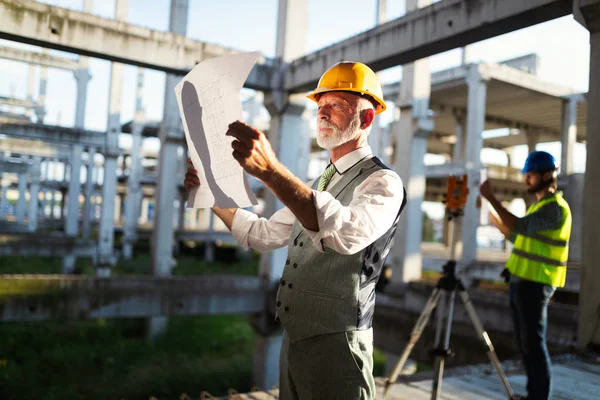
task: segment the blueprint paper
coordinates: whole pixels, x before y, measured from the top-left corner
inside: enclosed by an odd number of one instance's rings
[[[187,208],[206,208],[214,206],[222,208],[243,208],[258,204],[250,188],[245,172],[232,155],[233,150],[231,144],[234,138],[225,135],[229,124],[237,120],[242,120],[242,108],[240,100],[240,91],[246,79],[259,56],[258,52],[228,55],[203,61],[194,67],[175,87],[175,93],[178,103],[190,156],[194,167],[198,172],[200,186],[190,191],[187,203]]]

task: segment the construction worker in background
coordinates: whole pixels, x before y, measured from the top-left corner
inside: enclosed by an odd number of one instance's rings
[[[560,192],[557,192],[557,170],[554,157],[549,153],[542,151],[534,151],[527,158],[522,172],[529,192],[535,194],[537,201],[527,209],[526,216],[519,218],[511,213],[495,198],[489,181],[484,182],[480,188],[481,196],[488,200],[499,216],[491,215],[492,223],[501,230],[504,235],[515,244],[503,275],[510,282],[509,291],[510,306],[513,320],[516,344],[521,352],[528,379],[527,384],[527,399],[542,400],[550,398],[552,389],[551,380],[551,364],[546,342],[548,304],[557,287],[563,287],[565,283],[568,254],[568,246],[572,222],[570,208]]]
[[[276,304],[276,320],[280,320],[284,329],[280,359],[280,399],[285,400],[353,400],[374,398],[372,321],[375,303],[375,287],[388,252],[406,198],[401,178],[372,154],[366,140],[375,116],[386,109],[380,83],[371,68],[357,62],[340,62],[324,72],[315,90],[307,96],[318,104],[318,121],[317,144],[330,151],[330,164],[319,178],[307,185],[288,171],[277,159],[265,134],[239,121],[231,124],[226,134],[233,137],[233,156],[247,173],[259,179],[286,207],[266,219],[242,209],[211,209],[222,219],[238,242],[245,248],[251,247],[263,252],[288,246],[288,255],[278,289]],[[193,165],[188,170],[184,183],[187,190],[200,183]]]

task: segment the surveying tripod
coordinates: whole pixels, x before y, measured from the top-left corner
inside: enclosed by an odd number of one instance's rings
[[[503,370],[492,343],[487,333],[483,328],[463,283],[456,275],[456,264],[455,257],[458,235],[457,222],[462,216],[468,194],[467,181],[467,176],[463,174],[463,178],[450,177],[445,201],[449,219],[451,240],[450,259],[442,268],[443,274],[430,296],[411,333],[409,341],[402,353],[391,375],[387,380],[384,392],[384,397],[388,392],[390,387],[396,380],[415,345],[418,341],[428,323],[432,313],[436,307],[440,306],[436,313],[435,348],[431,351],[435,359],[435,372],[432,384],[431,400],[436,400],[440,397],[445,361],[454,354],[449,349],[455,297],[457,291],[461,299],[479,338],[487,348],[487,354],[499,377],[510,400],[517,399]],[[447,317],[445,327],[444,322],[446,302],[447,304]]]

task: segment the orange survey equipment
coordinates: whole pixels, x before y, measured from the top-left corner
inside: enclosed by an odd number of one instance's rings
[[[446,208],[451,214],[461,214],[466,204],[469,192],[468,185],[468,179],[466,173],[462,177],[452,176],[448,177],[448,183],[447,192],[445,196]]]

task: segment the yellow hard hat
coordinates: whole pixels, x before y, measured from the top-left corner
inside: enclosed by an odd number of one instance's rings
[[[375,110],[376,114],[380,114],[387,108],[383,98],[383,93],[381,85],[375,73],[365,64],[358,62],[342,61],[332,66],[324,73],[320,79],[316,89],[307,95],[308,98],[316,102],[318,101],[318,95],[329,92],[338,91],[353,92],[370,97],[376,106]]]

